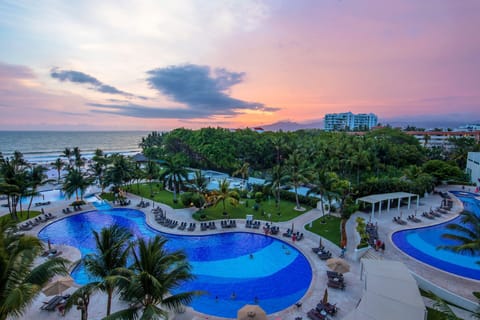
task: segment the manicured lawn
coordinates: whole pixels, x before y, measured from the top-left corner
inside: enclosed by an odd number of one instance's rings
[[[306,229],[321,236],[322,237],[327,239],[335,244],[340,245],[341,237],[340,227],[341,223],[341,219],[337,217],[326,215],[324,219],[320,218],[314,221],[313,221],[311,229],[307,224]],[[322,223],[323,220],[326,223]]]
[[[17,211],[17,215],[19,219],[20,220],[15,223],[18,223],[27,220],[27,211]],[[35,211],[31,210],[30,213],[30,218],[32,218],[37,216],[42,213],[39,211]],[[0,218],[2,220],[12,221],[11,218],[10,214],[9,213],[1,217]]]
[[[242,199],[238,206],[235,207],[231,206],[226,200],[226,207],[225,211],[228,213],[228,217],[223,215],[224,210],[221,202],[216,206],[212,206],[206,209],[200,211],[194,214],[194,218],[198,220],[211,220],[228,218],[237,219],[245,219],[247,214],[252,214],[255,220],[256,219],[276,222],[287,221],[300,215],[306,211],[294,211],[295,203],[281,200],[278,208],[275,207],[275,201],[272,199],[261,202],[257,210],[254,209],[255,201],[251,199]],[[301,205],[308,211],[312,208],[305,205]],[[205,219],[201,219],[201,215],[205,215]]]
[[[147,199],[153,200],[157,202],[163,203],[175,209],[184,208],[184,207],[180,200],[180,195],[177,194],[178,203],[173,203],[173,193],[168,191],[164,190],[161,183],[152,183],[152,188],[150,191],[150,184],[146,183],[147,184],[134,184],[127,189],[128,192],[132,193]]]

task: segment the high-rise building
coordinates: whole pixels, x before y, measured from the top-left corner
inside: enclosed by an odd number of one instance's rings
[[[353,131],[368,130],[377,125],[378,119],[376,115],[372,113],[366,114],[354,114],[350,112],[344,113],[326,114],[324,118],[324,127],[325,131]]]

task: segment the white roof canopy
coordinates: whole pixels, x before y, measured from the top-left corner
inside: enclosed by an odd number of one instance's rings
[[[363,197],[357,199],[357,201],[360,201],[373,204],[376,203],[387,200],[398,199],[417,197],[418,195],[410,193],[402,192],[393,192],[395,193],[376,194]]]

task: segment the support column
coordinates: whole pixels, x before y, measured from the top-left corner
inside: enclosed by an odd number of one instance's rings
[[[372,203],[371,219],[372,223],[374,218],[375,203]]]
[[[397,214],[398,213],[400,212],[400,208],[401,198],[396,199],[398,200]]]
[[[419,206],[419,195],[417,195],[416,207],[418,210]]]
[[[390,210],[390,203],[391,199],[388,199],[387,208],[388,213]]]
[[[411,203],[411,196],[409,196],[408,199],[408,209],[410,209]]]

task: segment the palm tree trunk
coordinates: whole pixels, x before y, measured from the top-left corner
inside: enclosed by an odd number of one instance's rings
[[[34,195],[32,193],[32,196],[31,196],[27,210],[27,219],[31,218],[30,217],[30,213],[31,203],[32,205]]]
[[[112,291],[111,289],[107,291],[107,314],[105,315],[109,316],[111,312],[112,295]]]
[[[295,192],[296,204],[298,210],[300,207],[299,199],[297,190],[297,186],[295,183]]]

